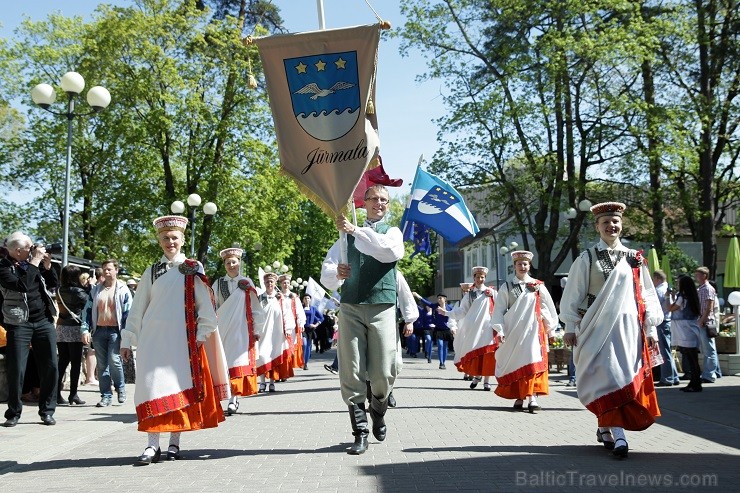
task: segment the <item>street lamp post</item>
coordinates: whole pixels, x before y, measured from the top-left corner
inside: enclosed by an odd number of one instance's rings
[[[520,246],[516,241],[512,241],[508,247],[504,246],[500,247],[499,252],[503,256],[504,274],[504,282],[506,282],[508,275],[508,262],[507,253],[514,251]]]
[[[197,207],[201,204],[202,200],[198,194],[194,193],[188,196],[186,200],[190,210],[189,218],[191,229],[191,258],[195,258],[195,233],[196,211]],[[218,209],[215,203],[211,202],[206,202],[203,206],[203,214],[210,216],[215,215]],[[181,201],[177,200],[177,201],[172,202],[170,209],[174,214],[182,214],[185,210],[185,204]]]
[[[80,74],[70,71],[63,75],[60,82],[61,89],[68,95],[67,112],[55,112],[49,108],[56,101],[56,92],[52,86],[44,83],[36,85],[31,91],[32,101],[43,109],[53,114],[66,116],[68,121],[67,126],[66,160],[65,171],[62,255],[62,267],[67,266],[69,251],[69,217],[70,183],[72,148],[72,121],[77,116],[83,116],[98,112],[104,109],[110,104],[111,98],[109,91],[101,86],[94,86],[87,93],[87,101],[92,111],[85,113],[74,113],[76,99],[85,87],[85,80]]]
[[[578,204],[578,208],[581,213],[585,214],[589,213],[592,206],[592,202],[587,199],[582,199]],[[587,231],[587,221],[584,219],[582,226],[583,237],[581,241],[583,249],[585,249],[589,246],[586,245],[586,239],[585,239]]]
[[[565,218],[569,221],[569,234],[573,235],[572,234],[574,226],[574,221],[577,215],[577,212],[575,208],[571,207],[572,208],[567,209],[564,214]],[[572,260],[576,260],[578,250],[577,245],[574,243],[571,249]]]

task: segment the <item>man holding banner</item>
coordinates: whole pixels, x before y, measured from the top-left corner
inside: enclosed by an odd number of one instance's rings
[[[339,232],[347,234],[347,264],[340,261],[341,242],[337,241],[330,249],[322,266],[321,283],[329,289],[341,288],[342,306],[339,316],[342,333],[338,345],[340,387],[343,399],[348,404],[355,442],[348,450],[349,454],[358,455],[367,450],[368,423],[364,401],[366,397],[365,375],[370,379],[373,394],[369,410],[373,421],[373,434],[380,442],[386,438],[384,416],[388,406],[388,398],[398,372],[397,360],[396,299],[396,262],[403,257],[404,249],[402,234],[398,228],[391,227],[383,221],[388,209],[389,193],[383,185],[373,185],[365,192],[365,204],[367,219],[362,227],[357,227],[341,214],[335,223]]]

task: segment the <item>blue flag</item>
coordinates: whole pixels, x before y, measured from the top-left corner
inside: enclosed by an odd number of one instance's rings
[[[460,194],[449,184],[440,178],[425,171],[418,166],[413,184],[409,203],[405,211],[402,224],[404,231],[411,228],[411,223],[417,223],[427,226],[435,231],[452,244],[455,244],[468,237],[473,236],[479,232],[479,228],[472,214],[464,203]]]
[[[418,223],[410,223],[403,231],[405,241],[413,241],[414,245],[414,251],[409,258],[413,258],[416,254],[421,253],[427,256],[431,254],[431,244],[429,230],[428,226]]]

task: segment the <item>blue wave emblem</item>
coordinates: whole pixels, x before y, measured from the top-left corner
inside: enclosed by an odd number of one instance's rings
[[[355,125],[359,118],[361,103],[356,50],[284,59],[284,65],[294,114],[301,127],[310,135],[318,140],[327,141],[335,140],[347,134]]]

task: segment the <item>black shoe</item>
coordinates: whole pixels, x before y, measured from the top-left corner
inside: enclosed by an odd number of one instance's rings
[[[158,446],[153,456],[144,453],[140,456],[137,459],[136,465],[141,466],[148,465],[152,463],[158,463],[161,457],[161,450]],[[148,447],[144,450],[150,449],[153,449],[153,447]]]
[[[70,403],[68,401],[64,399],[62,395],[58,395],[57,400],[57,404],[60,405],[66,405]]]
[[[528,410],[530,414],[534,414],[536,410],[537,411],[539,411],[542,409],[541,408],[538,404],[531,402],[528,405]]]
[[[708,379],[702,378],[701,379],[701,383],[709,384],[714,383],[715,383],[715,380]]]
[[[18,416],[14,416],[10,418],[5,419],[7,420],[1,425],[4,427],[15,427],[19,421],[19,417]]]
[[[227,416],[231,416],[237,412],[239,406],[237,401],[237,403],[228,402],[227,408],[226,412]],[[169,450],[168,453],[169,455]]]
[[[691,379],[691,375],[687,374],[682,375],[684,376],[679,377],[679,380],[686,381]]]
[[[304,363],[303,370],[308,370],[308,367],[306,363],[305,365]]]
[[[56,422],[52,415],[48,414],[46,414],[41,417],[42,424],[46,425],[47,426],[52,426],[56,424]]]
[[[339,372],[331,366],[326,364],[324,366],[325,370],[326,370],[333,374],[337,374]]]
[[[598,442],[603,444],[604,448],[608,450],[614,450],[614,443],[610,430],[600,431],[597,427],[596,433]],[[605,440],[607,435],[612,440]]]
[[[475,389],[480,381],[478,379],[474,377],[472,380],[472,382],[470,385],[470,389]]]
[[[513,409],[516,410],[523,410],[523,400],[516,400],[513,406]]]
[[[702,390],[703,390],[701,386],[694,386],[690,385],[680,389],[680,390],[684,392],[702,392]]]
[[[394,397],[392,391],[389,395],[388,400],[388,407],[395,408],[397,405],[397,403]]]
[[[180,450],[179,446],[170,444],[168,448],[167,455],[167,461],[173,461],[182,459],[182,455],[180,454]],[[172,451],[169,449],[174,448],[178,449],[176,451]]]
[[[430,363],[431,363],[431,358],[427,358],[427,362]]]
[[[629,450],[627,442],[624,438],[617,438],[614,443],[614,448],[612,451],[613,455],[621,459],[624,459],[628,457],[628,450]],[[618,446],[617,443],[622,443]]]
[[[86,402],[80,399],[78,395],[73,395],[75,396],[70,396],[69,400],[69,404],[72,405],[84,405]]]

